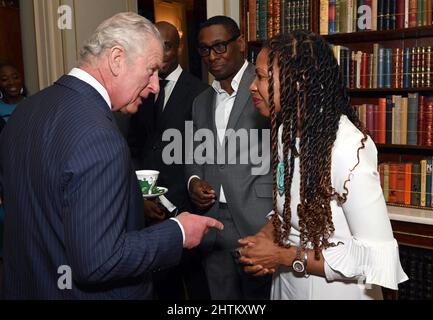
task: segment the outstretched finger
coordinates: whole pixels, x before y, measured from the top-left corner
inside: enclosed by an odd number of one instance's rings
[[[213,218],[207,217],[206,216],[207,221],[206,222],[207,227],[214,228],[221,230],[225,229],[224,228],[224,225],[219,221]]]

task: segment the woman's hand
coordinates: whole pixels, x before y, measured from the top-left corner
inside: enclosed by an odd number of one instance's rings
[[[254,236],[247,237],[239,240],[240,245],[241,244],[245,246],[239,249],[238,249],[240,256],[239,261],[244,264],[245,264],[244,271],[255,276],[261,276],[269,273],[273,273],[280,266],[280,257],[281,249],[278,245],[274,243],[272,238],[269,233],[260,231],[259,233]]]

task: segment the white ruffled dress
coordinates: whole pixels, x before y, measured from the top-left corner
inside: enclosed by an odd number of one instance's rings
[[[323,250],[326,277],[315,276],[301,277],[295,275],[291,268],[280,268],[274,275],[271,295],[271,299],[382,299],[381,286],[392,289],[398,289],[398,284],[408,279],[401,266],[399,258],[398,245],[393,235],[380,183],[380,179],[377,169],[377,150],[370,136],[366,142],[366,147],[360,151],[360,163],[353,172],[348,187],[349,193],[347,201],[340,207],[334,199],[331,203],[332,215],[335,231],[330,240],[335,243],[342,242],[343,244]],[[357,162],[357,151],[361,144],[362,134],[350,121],[346,116],[341,116],[337,137],[332,150],[332,162],[331,166],[332,186],[342,195],[344,183],[350,171]],[[289,238],[289,244],[299,245],[299,223],[296,211],[297,206],[300,202],[299,190],[300,186],[300,179],[299,158],[295,158],[295,164],[293,182],[291,188],[292,229]],[[283,160],[282,127],[279,127],[279,162]],[[283,212],[284,196],[278,196],[277,205],[279,213]]]

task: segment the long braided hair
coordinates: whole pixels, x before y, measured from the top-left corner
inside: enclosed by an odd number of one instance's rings
[[[282,219],[275,213],[273,220],[275,242],[282,246],[288,238],[291,227],[290,189],[293,177],[295,157],[300,157],[300,203],[297,208],[300,230],[300,245],[304,248],[311,244],[317,260],[321,250],[336,245],[328,240],[334,231],[330,201],[336,199],[340,204],[346,201],[348,193],[347,184],[350,180],[350,174],[359,165],[359,151],[365,147],[367,132],[350,103],[337,62],[330,47],[323,38],[314,33],[306,31],[295,31],[288,34],[275,37],[266,42],[264,46],[268,51],[269,97],[272,132],[273,184],[273,208],[277,213],[276,196],[276,176],[278,160],[278,134],[277,115],[275,110],[273,70],[275,64],[279,70],[281,117],[283,128],[284,189],[285,199]],[[343,194],[337,193],[331,184],[331,152],[337,133],[341,115],[345,115],[363,134],[361,145],[356,152],[358,161],[350,171],[343,187]],[[300,137],[300,146],[299,155],[296,149],[296,137]]]

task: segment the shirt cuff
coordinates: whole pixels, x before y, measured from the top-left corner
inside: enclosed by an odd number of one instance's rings
[[[189,186],[192,179],[195,178],[201,179],[199,176],[195,175],[194,175],[190,177],[188,181],[187,186],[188,194],[189,192]]]
[[[179,226],[181,230],[182,234],[183,242],[184,245],[185,243],[185,232],[183,227],[179,220],[175,218],[170,218],[170,220],[172,220],[176,222]]]
[[[172,203],[163,195],[159,196],[159,198],[160,203],[173,215],[176,216],[178,212],[177,207]]]

